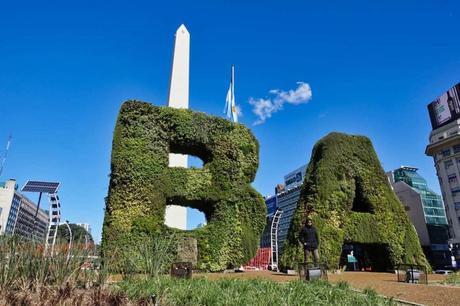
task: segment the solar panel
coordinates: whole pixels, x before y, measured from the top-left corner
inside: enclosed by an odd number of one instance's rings
[[[60,185],[60,183],[54,182],[32,181],[27,181],[25,185],[21,190],[21,191],[26,192],[37,192],[48,193],[53,194],[51,193],[56,193]]]

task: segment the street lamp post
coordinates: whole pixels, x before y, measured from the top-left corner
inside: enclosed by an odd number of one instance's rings
[[[69,221],[67,220],[66,219],[65,224],[67,227],[69,231],[69,238],[68,251],[67,260],[71,259],[70,258],[71,251],[72,239],[72,233],[71,229],[69,225]]]

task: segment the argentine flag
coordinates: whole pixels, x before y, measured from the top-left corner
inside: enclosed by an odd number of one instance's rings
[[[226,102],[225,106],[224,111],[229,119],[232,118],[233,122],[237,123],[238,121],[237,111],[236,108],[234,90],[234,67],[232,64],[231,71],[231,78],[229,90],[228,90],[226,98]]]

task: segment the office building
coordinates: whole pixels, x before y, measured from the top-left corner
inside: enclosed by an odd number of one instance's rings
[[[17,185],[15,180],[9,180],[4,183],[0,183],[0,234],[15,235],[30,239],[44,240],[48,227],[49,221],[49,217],[47,212],[41,209],[37,210],[37,206],[33,202],[18,191]]]
[[[281,256],[283,252],[284,248],[284,243],[286,240],[289,230],[293,216],[297,208],[297,205],[300,198],[300,194],[302,186],[301,184],[290,189],[283,191],[277,195],[278,203],[278,207],[282,212],[278,230],[278,235],[279,255]]]
[[[267,209],[267,219],[266,225],[260,239],[260,247],[262,248],[266,247],[270,248],[271,238],[271,227],[274,213],[276,212],[277,208],[277,199],[276,195],[271,195],[273,196],[268,196],[264,198]]]
[[[389,179],[396,194],[404,206],[409,217],[416,230],[422,247],[427,258],[433,267],[438,268],[447,268],[452,265],[451,254],[448,243],[449,236],[448,231],[448,224],[444,205],[440,196],[428,188],[426,180],[417,173],[417,168],[403,166],[395,170],[387,173]]]
[[[281,217],[278,229],[278,236],[279,256],[281,256],[284,248],[284,243],[287,237],[293,216],[296,210],[300,195],[305,174],[307,168],[306,164],[284,176],[284,188],[281,184],[277,186],[276,203],[277,209],[282,211]]]
[[[426,148],[425,153],[433,158],[442,193],[443,200],[446,208],[448,224],[451,238],[450,242],[453,246],[454,255],[459,263],[460,259],[460,184],[459,186],[460,173],[460,82],[428,105],[428,109],[432,126],[432,130],[429,137],[429,144]]]
[[[271,252],[272,232],[271,234],[273,219],[276,211],[281,210],[282,212],[279,221],[277,234],[278,252],[278,258],[281,256],[293,216],[297,207],[298,202],[307,166],[305,165],[284,176],[284,184],[278,184],[275,188],[275,195],[265,197],[265,202],[267,209],[267,223],[261,236],[260,245],[256,255],[246,266],[247,268],[251,267],[255,267],[259,269],[267,269],[271,262]]]
[[[17,189],[16,183],[13,179],[8,181],[0,184],[0,207],[2,211],[0,215],[0,234],[5,234],[6,232],[7,224],[9,224],[9,229],[11,228],[11,224],[14,223],[17,213],[17,204],[12,205],[13,199],[15,193],[15,189]],[[11,212],[11,218],[10,215],[10,210]],[[13,211],[11,208],[13,207]]]
[[[90,234],[91,234],[91,226],[87,223],[77,223],[75,224],[83,228]]]

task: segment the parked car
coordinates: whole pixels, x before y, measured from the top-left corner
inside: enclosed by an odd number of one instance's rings
[[[454,272],[455,271],[451,270],[437,269],[439,270],[435,270],[436,275],[437,274],[441,274],[446,275],[450,274]]]

